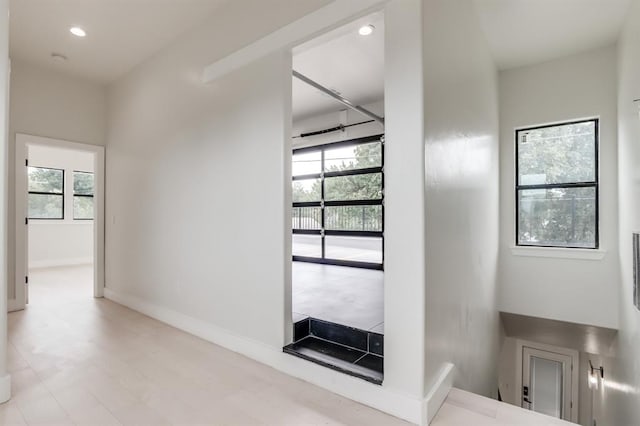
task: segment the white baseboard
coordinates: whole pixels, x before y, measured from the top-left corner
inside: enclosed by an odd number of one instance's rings
[[[455,366],[450,363],[445,363],[440,370],[430,390],[429,390],[425,399],[424,409],[422,423],[425,424],[430,424],[447,397],[453,386],[454,375],[455,371]]]
[[[29,261],[29,269],[40,269],[53,267],[74,266],[89,264],[93,264],[93,257],[83,257],[79,258],[57,259],[51,259],[35,261]]]
[[[208,341],[263,363],[285,373],[313,384],[345,397],[416,424],[423,424],[423,416],[425,401],[400,392],[340,373],[282,352],[282,348],[272,347],[263,343],[237,335],[212,324],[146,301],[138,297],[105,288],[104,296],[108,299]]]

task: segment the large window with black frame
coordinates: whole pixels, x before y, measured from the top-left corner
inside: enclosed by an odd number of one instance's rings
[[[534,246],[595,249],[599,247],[598,204],[599,193],[598,176],[598,136],[599,122],[597,118],[516,130],[516,244],[520,246]]]
[[[292,175],[293,212],[292,217],[293,239],[293,260],[383,270],[384,194],[384,135],[368,137],[293,150]]]

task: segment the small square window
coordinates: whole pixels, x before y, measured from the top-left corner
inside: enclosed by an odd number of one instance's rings
[[[64,171],[57,169],[38,167],[28,167],[28,219],[55,219],[59,220],[64,219]]]

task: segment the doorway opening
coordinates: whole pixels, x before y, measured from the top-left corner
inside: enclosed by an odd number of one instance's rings
[[[293,52],[292,147],[292,317],[294,325],[293,343],[284,348],[286,352],[380,385],[383,378],[384,304],[384,18],[381,11],[364,17],[295,48]]]
[[[578,400],[577,395],[578,385],[577,368],[579,364],[577,351],[556,347],[525,344],[521,346],[522,350],[522,407],[539,413],[570,421],[577,421]]]
[[[23,309],[28,305],[49,305],[102,296],[103,286],[103,190],[103,148],[34,136],[18,134],[16,138],[16,285],[9,306],[11,311]]]

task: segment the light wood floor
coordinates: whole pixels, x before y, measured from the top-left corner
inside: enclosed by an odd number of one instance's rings
[[[27,310],[9,314],[9,367],[12,377],[13,399],[0,406],[0,424],[110,424],[153,425],[176,424],[239,425],[399,425],[407,423],[278,372],[266,366],[180,331],[105,299],[93,299],[89,266],[33,271],[30,275],[30,302]]]
[[[397,419],[276,371],[266,366],[185,333],[107,300],[92,298],[91,267],[72,267],[31,271],[30,304],[26,310],[9,314],[9,368],[12,378],[13,398],[0,406],[0,425],[46,424],[51,425],[167,425],[346,425],[391,426],[408,424]],[[567,423],[454,389],[432,423],[436,426],[459,426],[558,425]]]

